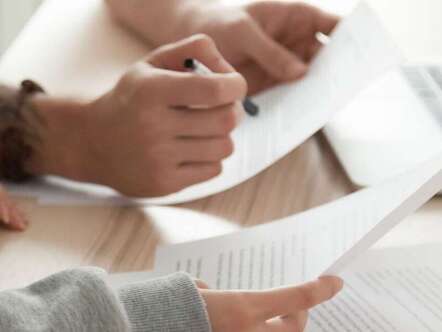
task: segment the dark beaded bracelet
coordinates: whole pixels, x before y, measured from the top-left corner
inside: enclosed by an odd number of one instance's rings
[[[21,83],[20,89],[17,92],[6,86],[0,86],[0,92],[7,91],[3,94],[0,94],[0,179],[15,182],[23,182],[32,178],[32,174],[26,171],[25,166],[28,160],[32,157],[33,151],[32,144],[35,138],[35,134],[29,123],[27,114],[33,111],[28,101],[31,96],[37,93],[45,93],[40,85],[30,80],[26,80]]]

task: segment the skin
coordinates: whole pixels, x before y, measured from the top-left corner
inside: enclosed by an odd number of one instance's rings
[[[307,322],[308,310],[334,297],[343,288],[343,282],[337,277],[322,277],[316,280],[302,285],[261,291],[222,291],[206,289],[203,284],[200,290],[201,294],[206,303],[213,332],[228,332],[232,331],[251,332],[299,332],[304,331]]]
[[[28,223],[27,219],[23,213],[19,209],[14,202],[9,196],[2,186],[0,186],[0,223],[4,225],[7,228],[13,230],[22,231],[27,227]]]
[[[215,4],[210,6],[201,1],[169,0],[155,1],[106,0],[111,9],[120,21],[156,46],[174,42],[155,51],[144,61],[133,66],[111,91],[94,101],[84,101],[37,95],[32,102],[44,125],[38,128],[41,140],[35,147],[36,153],[26,166],[29,171],[38,175],[53,174],[76,180],[107,185],[127,195],[148,197],[165,195],[214,177],[221,172],[221,161],[234,152],[230,135],[243,111],[240,102],[248,92],[252,94],[281,83],[301,78],[308,70],[308,66],[320,47],[315,37],[317,32],[330,33],[338,22],[338,18],[307,5],[290,2],[266,1],[232,9]],[[261,291],[233,291],[211,290],[201,281],[196,282],[206,305],[213,331],[280,332],[299,332],[304,330],[309,309],[334,297],[343,287],[342,279],[333,277],[324,277],[304,285]],[[0,189],[0,220],[12,229],[24,229],[27,223],[5,192]],[[201,77],[184,71],[183,60],[190,57],[196,58],[216,73],[207,77]],[[176,42],[197,33],[204,33],[212,38],[202,35]]]
[[[42,143],[36,147],[37,153],[30,164],[30,171],[35,174],[54,174],[81,181],[106,185],[124,194],[134,197],[151,197],[167,195],[197,183],[208,180],[220,174],[222,168],[221,161],[233,153],[233,144],[230,134],[237,124],[240,114],[244,113],[241,102],[247,92],[247,82],[224,60],[211,39],[203,35],[198,35],[160,48],[128,70],[112,90],[96,100],[79,106],[72,105],[63,107],[49,97],[42,95],[35,98],[35,105],[46,126],[39,133]],[[201,76],[184,70],[184,60],[189,57],[196,58],[216,73],[209,76]],[[76,135],[65,135],[70,132]]]
[[[151,55],[145,62],[135,65],[108,94],[94,101],[86,101],[38,95],[32,102],[45,125],[39,128],[42,143],[35,146],[36,153],[27,166],[28,171],[38,175],[52,174],[76,180],[107,185],[129,196],[146,197],[162,196],[214,177],[221,172],[221,161],[233,152],[230,133],[238,122],[238,114],[243,114],[238,102],[244,93],[243,77],[248,82],[248,93],[252,94],[280,83],[298,79],[305,74],[312,59],[321,46],[315,38],[317,32],[330,33],[338,22],[338,17],[301,3],[277,1],[262,1],[239,7],[226,7],[200,0],[106,0],[115,18],[157,47],[199,33],[204,33],[211,37],[218,49],[205,38],[199,37],[174,57],[167,55],[167,61],[160,59],[162,53],[173,54],[174,46],[167,46]],[[181,63],[184,57],[197,57],[218,74],[191,84],[186,83]],[[186,98],[181,100],[170,100],[172,96]],[[204,110],[194,105],[207,105]],[[183,85],[191,91],[184,92]],[[151,94],[160,98],[150,98]],[[118,138],[111,141],[107,137]]]
[[[321,46],[316,37],[318,31],[329,35],[338,22],[339,18],[307,4],[291,1],[261,1],[242,6],[228,7],[216,3],[204,1],[163,0],[159,1],[151,0],[137,1],[107,0],[109,7],[119,21],[154,45],[159,45],[198,33],[204,33],[212,37],[220,51],[229,63],[246,78],[249,86],[249,94],[253,94],[278,84],[299,79],[308,71],[309,65]],[[162,22],[167,22],[167,27],[157,29],[162,24],[156,18],[162,17]]]
[[[124,194],[134,197],[153,197],[171,194],[191,185],[211,179],[222,172],[222,160],[231,155],[234,149],[231,134],[244,112],[241,102],[247,93],[247,82],[222,56],[211,39],[204,35],[195,35],[186,39],[159,48],[142,61],[132,66],[111,91],[93,101],[61,98],[43,94],[36,95],[29,100],[36,115],[28,120],[33,132],[40,138],[32,142],[34,153],[24,168],[30,173],[37,175],[56,175],[79,181],[107,185]],[[2,189],[0,222],[12,229],[24,229],[28,223]],[[198,59],[215,73],[209,76],[202,76],[186,71],[183,61],[189,57]]]

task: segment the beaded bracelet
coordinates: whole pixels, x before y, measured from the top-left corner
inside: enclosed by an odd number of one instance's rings
[[[45,93],[40,85],[30,80],[26,80],[22,82],[19,90],[14,91],[9,87],[0,85],[0,179],[15,182],[23,182],[32,178],[32,174],[26,171],[26,164],[32,156],[33,150],[32,144],[37,138],[35,133],[28,120],[29,118],[28,114],[34,111],[29,102],[30,97],[37,93]]]

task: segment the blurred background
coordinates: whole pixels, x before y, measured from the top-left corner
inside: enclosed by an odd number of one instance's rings
[[[0,0],[0,56],[5,50],[22,28],[25,23],[36,9],[44,0]]]

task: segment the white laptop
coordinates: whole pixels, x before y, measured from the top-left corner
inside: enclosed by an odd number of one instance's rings
[[[367,186],[377,183],[390,176],[413,166],[432,157],[442,150],[442,46],[440,34],[442,30],[442,21],[440,17],[442,10],[442,0],[408,0],[400,1],[368,0],[375,8],[400,48],[404,52],[405,60],[410,64],[387,74],[360,95],[345,109],[336,116],[325,129],[325,134],[347,174],[353,183],[359,186]]]
[[[337,115],[324,131],[344,169],[353,183],[358,186],[364,186],[371,185],[435,156],[442,151],[442,61],[440,64],[408,65],[389,73],[361,94],[345,109]]]

